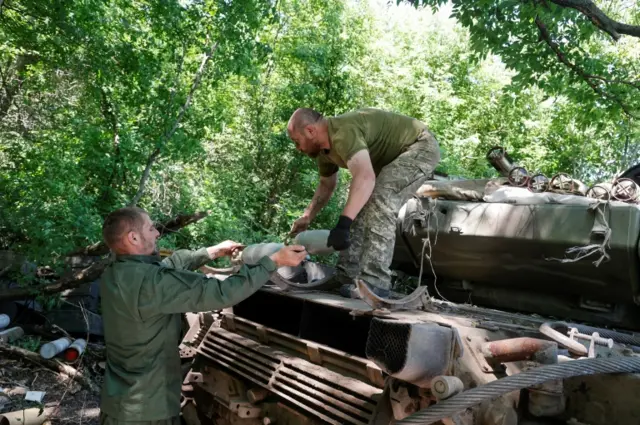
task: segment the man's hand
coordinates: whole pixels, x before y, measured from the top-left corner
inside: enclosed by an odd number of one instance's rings
[[[291,266],[293,267],[299,265],[305,258],[308,255],[303,245],[292,245],[290,246],[286,246],[270,256],[271,259],[273,260],[277,267],[287,266]]]
[[[309,216],[303,216],[294,221],[290,231],[290,236],[295,236],[299,233],[303,231],[307,230],[311,222],[311,220]]]
[[[347,249],[350,245],[350,227],[353,221],[353,220],[346,216],[342,215],[339,219],[337,224],[335,228],[331,230],[328,238],[327,245],[328,247],[332,247],[338,251]]]
[[[221,257],[228,256],[232,256],[243,249],[245,246],[242,244],[229,240],[227,240],[216,245],[208,248],[209,256],[212,260]]]

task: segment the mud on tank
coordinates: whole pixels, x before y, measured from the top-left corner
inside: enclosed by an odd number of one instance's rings
[[[274,275],[273,283],[233,308],[222,311],[187,315],[189,326],[180,348],[186,373],[183,388],[183,420],[189,424],[346,424],[579,425],[640,424],[640,346],[639,269],[640,207],[636,204],[638,179],[632,169],[598,192],[565,175],[541,179],[512,164],[499,148],[488,155],[504,176],[485,180],[451,180],[442,178],[427,182],[399,212],[393,266],[399,275],[419,277],[421,285],[406,297],[382,300],[359,284],[362,300],[341,298],[331,280],[332,268],[311,261],[298,268],[283,268]]]

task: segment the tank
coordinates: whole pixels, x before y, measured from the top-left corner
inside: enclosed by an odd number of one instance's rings
[[[506,151],[494,148],[487,158],[503,176],[484,180],[457,180],[441,176],[425,183],[398,213],[393,267],[396,277],[393,295],[386,300],[373,294],[363,282],[356,281],[360,300],[341,297],[332,267],[306,260],[300,267],[278,269],[268,286],[232,308],[192,316],[180,352],[184,363],[183,418],[187,424],[323,424],[594,425],[640,423],[640,375],[639,258],[640,210],[633,192],[638,184],[632,171],[596,189],[562,174],[548,178],[530,173],[501,157]]]

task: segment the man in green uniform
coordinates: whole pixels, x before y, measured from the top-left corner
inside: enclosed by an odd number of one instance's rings
[[[195,251],[179,250],[169,257],[161,261],[157,253],[156,240],[159,234],[146,212],[133,206],[112,212],[103,223],[103,236],[106,243],[115,255],[115,260],[103,273],[100,284],[101,302],[107,356],[105,376],[101,397],[101,425],[121,424],[132,425],[152,424],[159,425],[179,424],[181,383],[182,379],[178,348],[181,330],[181,313],[217,310],[231,306],[247,298],[265,284],[273,271],[282,266],[296,266],[308,255],[302,246],[287,246],[269,257],[263,257],[255,267],[243,266],[238,273],[221,281],[193,271],[215,258],[230,255],[243,247],[239,243],[228,241]]]
[[[348,199],[336,226],[330,233],[328,244],[341,252],[337,268],[337,277],[345,284],[341,289],[345,296],[355,296],[353,278],[363,279],[378,296],[387,297],[391,282],[390,266],[395,243],[396,218],[400,208],[433,173],[440,160],[439,146],[436,139],[423,123],[413,118],[395,113],[369,108],[358,110],[334,117],[324,117],[313,109],[302,108],[295,111],[289,121],[287,131],[297,149],[317,161],[320,178],[319,184],[311,202],[301,217],[294,222],[290,233],[295,234],[306,229],[318,213],[327,203],[335,190],[339,168],[346,168],[353,174]]]

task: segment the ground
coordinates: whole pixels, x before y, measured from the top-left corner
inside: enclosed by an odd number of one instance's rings
[[[64,375],[28,360],[2,357],[0,353],[0,390],[5,394],[0,394],[0,414],[33,407],[60,407],[51,415],[50,424],[76,424],[97,425],[99,421],[99,394],[94,394],[90,390]],[[78,363],[71,365],[87,376],[100,388],[102,381],[102,372],[103,351],[97,346],[88,349]],[[26,391],[44,391],[45,395],[42,404],[24,400]]]

